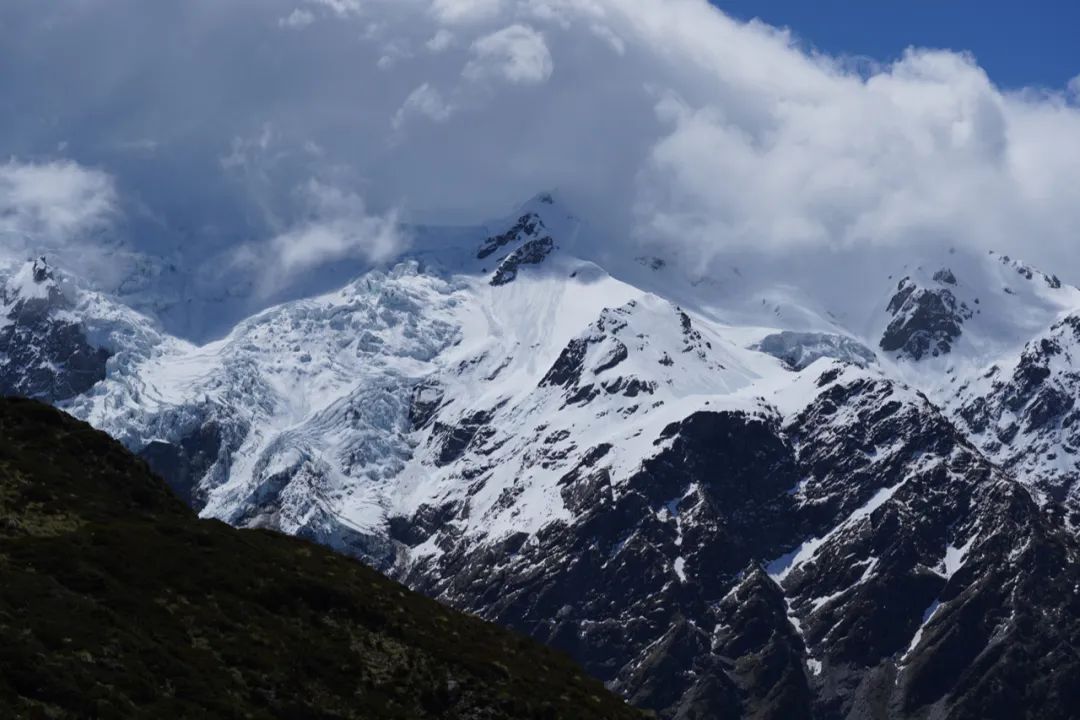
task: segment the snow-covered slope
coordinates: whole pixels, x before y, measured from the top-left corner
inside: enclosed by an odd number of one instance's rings
[[[679,258],[610,256],[599,232],[577,218],[549,193],[483,228],[417,229],[409,256],[356,277],[334,291],[270,307],[237,324],[224,338],[201,345],[169,336],[157,322],[35,260],[3,277],[0,329],[0,388],[50,399],[121,439],[150,462],[203,516],[301,535],[367,559],[414,587],[562,647],[626,695],[668,717],[1007,717],[1019,707],[1039,707],[1043,717],[1064,717],[1077,688],[1056,678],[1080,671],[1076,601],[1077,423],[1080,291],[1009,258],[938,249],[903,259],[899,250],[856,249],[850,257],[780,259],[750,255],[723,259],[721,275],[689,272]],[[1018,697],[1002,690],[1002,677],[1038,688]],[[1055,626],[1031,624],[1038,615],[1062,618]]]

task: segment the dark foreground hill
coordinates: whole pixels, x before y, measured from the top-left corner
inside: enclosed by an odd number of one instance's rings
[[[361,564],[306,542],[265,531],[238,531],[220,523],[198,520],[143,464],[107,436],[47,406],[28,401],[0,400],[0,717],[35,717],[409,718],[634,718],[640,716],[558,653],[498,627],[448,609],[389,580]]]

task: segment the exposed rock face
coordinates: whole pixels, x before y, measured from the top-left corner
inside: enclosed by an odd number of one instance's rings
[[[492,255],[506,246],[533,239],[537,239],[545,229],[544,223],[539,216],[534,213],[528,213],[521,216],[513,226],[501,234],[487,238],[477,252],[477,258],[482,260]]]
[[[729,680],[737,703],[727,716],[789,718],[796,720],[813,718],[813,696],[805,667],[806,648],[800,632],[788,617],[788,608],[783,592],[763,570],[752,564],[747,568],[745,576],[722,600],[717,610],[718,624],[714,630],[712,655],[716,659],[713,674],[716,680],[696,683],[694,689],[688,693],[675,717],[701,717],[699,700],[711,686],[719,686],[721,678]],[[725,658],[737,659],[729,671],[724,672]]]
[[[549,236],[535,240],[531,240],[505,258],[500,264],[490,282],[491,286],[501,286],[509,283],[516,279],[519,269],[525,265],[539,265],[556,248],[553,239]]]
[[[597,465],[607,451],[597,446],[560,482],[563,499],[576,515],[572,523],[554,526],[514,552],[511,564],[499,553],[482,552],[483,561],[465,546],[457,547],[441,559],[438,568],[414,568],[408,579],[426,590],[521,629],[584,658],[601,678],[614,682],[628,669],[622,659],[634,656],[668,631],[668,623],[677,613],[695,621],[702,611],[701,596],[721,597],[750,554],[749,548],[778,530],[774,525],[791,499],[783,492],[795,483],[792,454],[767,421],[724,412],[696,415],[663,431],[671,446],[615,491],[609,471]],[[678,694],[667,677],[650,679],[664,685],[668,693]]]
[[[627,329],[627,317],[633,313],[636,305],[632,303],[622,308],[605,310],[586,334],[569,342],[547,373],[540,381],[540,387],[563,387],[567,405],[587,403],[602,392],[635,396],[642,393],[649,394],[653,389],[652,384],[634,377],[625,377],[619,372],[620,367],[629,356],[627,345],[620,338]]]
[[[82,394],[104,378],[109,352],[90,344],[80,323],[68,314],[72,306],[53,271],[42,257],[26,265],[11,278],[6,285],[0,285],[0,395],[16,395],[57,402]]]
[[[457,424],[452,426],[436,422],[433,428],[433,434],[439,438],[440,448],[436,461],[440,465],[447,465],[460,459],[478,437],[481,443],[492,434],[491,428],[486,428],[492,417],[491,412],[477,411]]]
[[[933,278],[936,282],[948,285],[956,285],[957,281],[955,276],[951,270],[947,268],[943,268],[934,273]]]
[[[1080,317],[1071,315],[1054,325],[1044,334],[1028,343],[1010,366],[992,368],[983,377],[969,380],[957,392],[955,410],[958,420],[988,454],[1011,471],[1026,478],[1039,492],[1061,504],[1074,528],[1080,526],[1080,411],[1077,407],[1080,385]]]
[[[141,450],[140,455],[156,473],[162,477],[179,498],[197,511],[205,505],[205,498],[200,496],[198,485],[221,457],[223,448],[222,429],[212,420],[196,428],[176,445],[162,440],[153,440]]]
[[[953,341],[960,336],[964,321],[972,317],[972,311],[963,303],[959,303],[951,290],[943,287],[920,288],[911,278],[905,278],[899,282],[896,293],[888,305],[888,311],[893,317],[880,342],[880,347],[887,352],[897,352],[918,361],[927,355],[938,356],[950,353]],[[957,281],[950,271],[944,270],[934,276],[941,284],[954,285]]]
[[[413,564],[404,577],[408,582],[466,609],[520,629],[569,652],[635,702],[671,718],[740,717],[778,718],[1026,717],[1034,695],[1055,694],[1041,711],[1065,719],[1078,691],[1048,669],[1055,663],[1080,673],[1073,651],[1080,641],[1074,584],[1080,580],[1076,541],[1064,525],[1045,516],[1027,494],[998,471],[925,399],[889,382],[830,372],[820,377],[821,394],[787,426],[767,414],[699,413],[664,429],[655,441],[665,448],[626,479],[603,466],[610,447],[593,447],[560,483],[572,520],[550,526],[534,537],[510,537],[502,547],[479,546],[436,532],[445,551],[434,563]],[[1036,588],[1042,581],[1055,587],[1047,601],[1065,629],[1019,622],[1041,604]],[[1015,658],[1034,647],[1056,659],[1025,663]],[[1004,685],[996,679],[1010,667],[1025,679]],[[1038,686],[1028,698],[1004,688]]]

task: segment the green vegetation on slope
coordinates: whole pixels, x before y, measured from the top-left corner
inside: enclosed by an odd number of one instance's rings
[[[145,466],[110,438],[52,408],[28,401],[0,400],[0,715],[5,717],[182,718],[524,718],[641,718],[559,653],[498,627],[451,610],[410,591],[354,561],[302,541],[264,531],[242,531],[194,517]]]

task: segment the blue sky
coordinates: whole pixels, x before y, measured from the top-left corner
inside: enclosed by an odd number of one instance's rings
[[[1063,0],[1031,0],[1023,3],[994,0],[712,0],[716,6],[741,19],[759,18],[771,24],[790,28],[807,44],[833,54],[865,55],[885,62],[897,57],[909,46],[972,51],[995,83],[1004,88],[1035,86],[1059,88],[1080,73],[1080,44],[1075,37],[1080,18],[1080,3]]]

